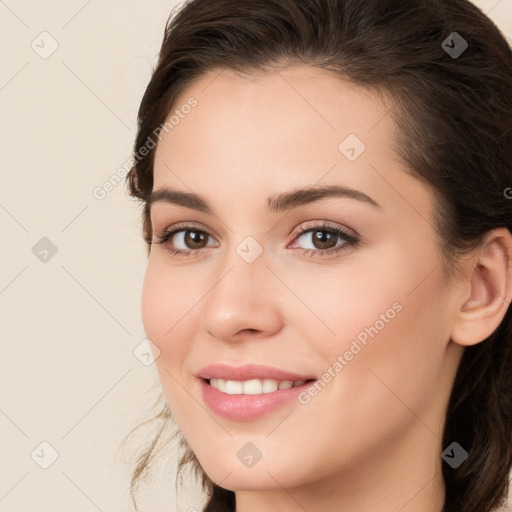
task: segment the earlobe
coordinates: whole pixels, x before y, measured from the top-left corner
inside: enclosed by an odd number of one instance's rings
[[[474,345],[488,338],[500,325],[511,303],[512,287],[512,234],[505,228],[498,228],[488,233],[476,251],[476,256],[468,273],[468,279],[470,283],[469,295],[464,296],[453,325],[451,338],[454,342],[464,346]]]

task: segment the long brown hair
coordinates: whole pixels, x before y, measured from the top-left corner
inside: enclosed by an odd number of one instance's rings
[[[456,257],[477,247],[486,231],[503,226],[512,232],[512,200],[505,192],[512,184],[512,52],[503,34],[487,16],[468,0],[191,0],[182,5],[168,20],[158,62],[140,105],[134,154],[155,138],[155,130],[164,124],[179,94],[193,81],[213,69],[227,69],[242,73],[277,70],[295,63],[304,63],[330,72],[360,86],[390,94],[394,101],[393,116],[397,127],[394,149],[411,173],[433,191],[436,203],[435,231],[443,259],[443,269],[450,277],[459,270]],[[470,455],[456,470],[442,463],[446,494],[443,512],[491,512],[504,503],[509,489],[508,475],[512,465],[512,310],[510,306],[502,323],[487,340],[465,349],[457,374],[448,407],[442,445],[446,447],[456,440]],[[153,187],[154,147],[142,158],[137,158],[126,179],[131,196],[143,202],[143,235],[150,253],[151,225],[146,201]],[[204,512],[235,511],[235,495],[210,481],[184,439],[180,439],[185,451],[178,467],[192,466],[209,497]],[[131,481],[132,498],[137,482],[150,465],[161,431],[139,459]],[[156,418],[168,426],[173,422],[166,400]],[[460,54],[453,54],[455,31],[469,46]]]

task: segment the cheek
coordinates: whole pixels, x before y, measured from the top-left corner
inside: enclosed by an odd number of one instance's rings
[[[172,308],[169,308],[171,289],[166,288],[164,280],[150,260],[147,266],[142,289],[142,319],[146,335],[156,343],[161,350],[165,348],[161,344],[165,332],[170,326]]]
[[[338,388],[356,409],[360,407],[360,418],[367,417],[370,412],[380,411],[380,417],[399,422],[408,420],[411,410],[418,411],[427,405],[438,387],[438,380],[442,367],[446,344],[449,338],[449,323],[443,310],[442,301],[437,299],[440,293],[438,275],[433,274],[416,288],[426,273],[419,267],[401,282],[387,283],[380,293],[369,293],[366,299],[360,295],[358,301],[343,306],[347,332],[343,336],[343,353],[351,358],[342,371],[344,378],[339,380]],[[401,273],[397,269],[393,276],[404,276],[404,266]],[[345,327],[338,321],[338,331]]]
[[[188,316],[186,312],[191,309],[198,296],[193,290],[193,281],[187,273],[176,269],[170,269],[163,260],[161,254],[151,254],[147,266],[142,289],[142,318],[146,334],[150,332],[157,338],[169,342],[175,337],[174,332],[179,321],[186,323]]]
[[[370,411],[382,408],[384,403],[395,402],[400,407],[400,400],[392,393],[396,393],[408,404],[421,406],[435,387],[442,365],[446,344],[449,338],[449,321],[444,306],[443,292],[439,269],[430,272],[436,268],[435,255],[425,250],[421,260],[400,256],[411,254],[406,250],[392,247],[370,262],[359,259],[356,272],[340,269],[339,277],[332,273],[319,273],[296,289],[298,295],[307,297],[307,303],[319,319],[302,325],[309,333],[309,339],[315,340],[315,354],[321,356],[325,367],[321,370],[336,375],[325,389],[325,394],[336,393],[332,400],[353,404],[363,417]],[[317,404],[330,402],[318,400]]]
[[[186,350],[189,344],[184,342],[194,333],[187,333],[187,329],[191,326],[191,319],[194,313],[193,305],[197,300],[198,295],[192,291],[188,291],[190,287],[190,281],[183,277],[177,271],[171,272],[156,261],[149,260],[143,283],[141,308],[143,325],[146,336],[152,340],[158,347],[161,355],[155,361],[160,371],[163,365],[174,373],[183,360]]]
[[[311,314],[300,303],[288,313],[293,316],[295,325],[299,325],[313,345],[316,353],[321,355],[325,362],[333,361],[339,355],[350,349],[353,340],[357,340],[362,347],[369,346],[371,340],[385,337],[385,333],[390,330],[390,325],[401,321],[402,311],[409,299],[405,297],[404,291],[408,288],[407,281],[414,281],[400,265],[394,253],[391,263],[382,256],[377,258],[355,252],[345,264],[334,270],[328,267],[310,271],[307,279],[299,279],[294,282],[294,292],[309,309]]]
[[[300,425],[304,432],[316,432],[318,436],[308,440],[312,453],[324,453],[323,467],[332,469],[339,465],[341,459],[359,458],[366,449],[368,455],[384,446],[391,446],[393,437],[418,422],[418,417],[433,429],[437,423],[434,405],[438,399],[444,352],[449,334],[449,319],[439,295],[440,289],[439,276],[435,273],[425,280],[425,268],[406,266],[398,261],[388,275],[383,271],[377,292],[371,272],[369,281],[347,275],[346,294],[341,288],[342,283],[320,283],[321,288],[330,287],[331,301],[322,300],[325,307],[322,318],[335,332],[335,336],[326,336],[315,346],[316,354],[321,353],[324,363],[322,379],[326,384],[301,410]],[[296,464],[293,454],[285,453],[289,458],[283,466]],[[283,439],[275,437],[272,449],[279,450],[278,443]],[[323,419],[319,427],[318,417]]]
[[[197,300],[197,295],[188,297],[186,280],[179,276],[177,271],[171,271],[154,258],[148,262],[142,289],[142,318],[145,334],[158,348],[160,352],[155,362],[163,392],[175,418],[179,422],[187,421],[188,417],[186,412],[183,408],[183,403],[188,403],[187,396],[183,394],[183,386],[190,386],[183,375],[188,354],[190,350],[190,338],[194,334],[188,331],[192,325],[193,305]]]

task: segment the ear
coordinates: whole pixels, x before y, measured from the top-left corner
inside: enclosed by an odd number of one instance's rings
[[[488,232],[477,249],[476,256],[471,261],[467,275],[467,287],[468,291],[462,298],[461,304],[452,327],[451,338],[455,343],[465,346],[475,345],[489,337],[500,325],[510,305],[512,298],[512,234],[505,228],[498,228]]]

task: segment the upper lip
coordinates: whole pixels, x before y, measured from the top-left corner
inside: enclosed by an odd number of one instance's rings
[[[197,374],[198,377],[207,380],[213,378],[228,380],[235,380],[242,381],[254,379],[264,379],[285,380],[298,381],[315,379],[314,376],[290,372],[282,369],[261,365],[252,364],[236,367],[218,363],[220,364],[212,364],[202,368]]]

